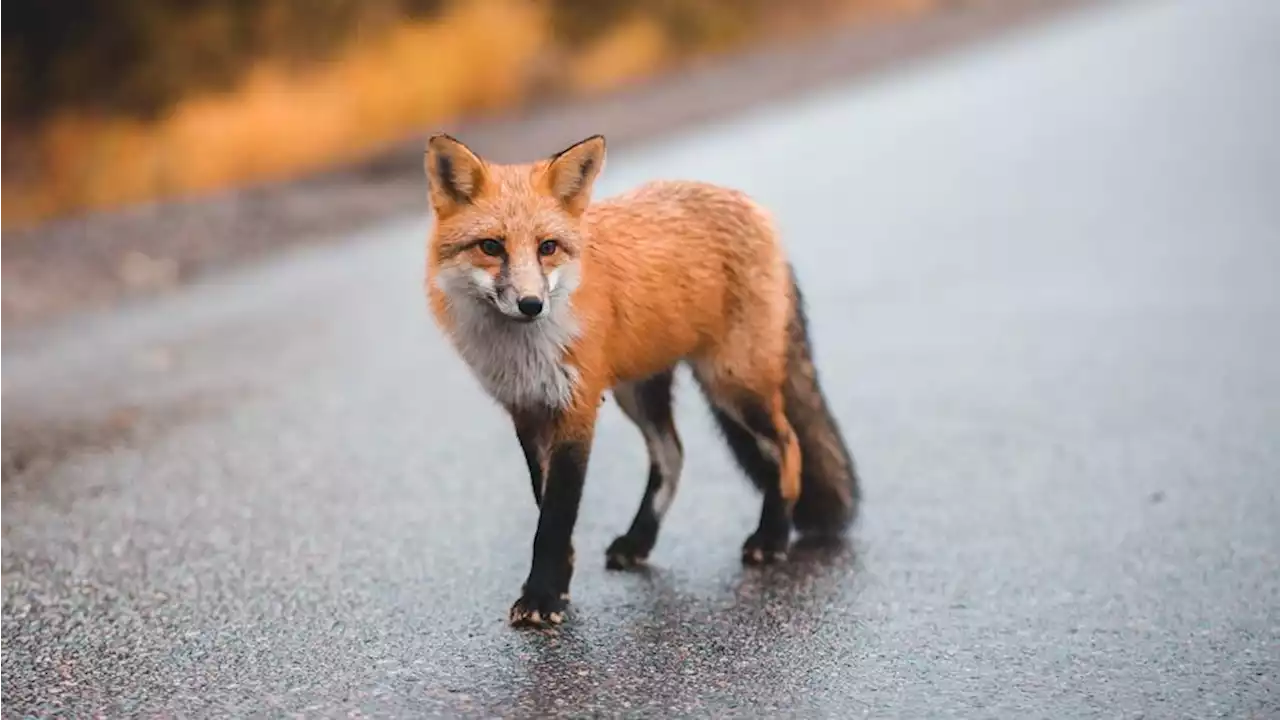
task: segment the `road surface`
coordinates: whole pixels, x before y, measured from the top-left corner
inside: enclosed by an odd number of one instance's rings
[[[5,715],[330,716],[733,715],[963,717],[1273,717],[1280,712],[1280,291],[1280,6],[1235,2],[1135,2],[1089,13],[986,47],[612,156],[601,189],[608,193],[656,176],[687,176],[740,185],[776,211],[809,298],[820,368],[865,478],[865,512],[845,547],[801,552],[790,566],[761,572],[740,567],[738,545],[753,525],[757,500],[735,471],[687,381],[677,407],[687,451],[685,478],[646,575],[605,572],[603,548],[629,521],[646,477],[643,444],[612,403],[604,408],[576,539],[579,559],[570,620],[555,636],[513,631],[504,620],[526,571],[535,513],[513,433],[431,325],[420,292],[426,215],[390,221],[339,244],[306,249],[153,300],[4,338],[3,686]]]

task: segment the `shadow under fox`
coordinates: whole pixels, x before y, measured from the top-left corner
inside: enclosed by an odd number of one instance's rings
[[[632,524],[606,551],[608,568],[622,569],[644,562],[654,546],[662,518],[675,496],[683,463],[683,446],[672,418],[672,371],[683,361],[690,369],[739,465],[763,494],[759,524],[742,545],[743,562],[756,565],[785,559],[793,527],[802,534],[837,535],[855,518],[859,492],[855,467],[818,383],[800,290],[769,216],[742,192],[699,182],[652,182],[612,198],[591,202],[591,189],[605,161],[605,139],[595,135],[543,161],[520,165],[489,164],[450,136],[432,136],[424,160],[435,221],[427,254],[427,289],[434,318],[488,393],[508,410],[528,467],[534,497],[540,509],[530,572],[509,617],[513,625],[541,626],[562,623],[574,565],[572,540],[600,402],[607,391],[642,432],[651,459],[646,488]]]

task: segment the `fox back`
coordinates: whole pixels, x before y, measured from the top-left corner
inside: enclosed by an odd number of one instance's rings
[[[588,202],[592,185],[603,164],[603,142],[593,138],[549,159],[521,166],[485,163],[460,144],[445,140],[430,146],[427,160],[436,219],[428,254],[428,278],[433,312],[488,393],[509,408],[537,404],[565,408],[585,376],[603,391],[619,381],[650,375],[683,358],[691,359],[734,332],[732,326],[745,320],[764,330],[754,348],[778,376],[782,371],[786,324],[791,308],[788,269],[769,216],[741,192],[699,182],[653,182],[601,202]]]

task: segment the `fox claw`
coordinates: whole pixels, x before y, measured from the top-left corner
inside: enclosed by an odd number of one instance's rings
[[[787,556],[788,542],[786,537],[780,541],[775,538],[764,537],[759,531],[749,537],[744,544],[742,551],[743,562],[748,565],[766,565],[785,561]]]
[[[567,594],[549,594],[531,593],[526,591],[513,605],[509,613],[509,622],[514,627],[547,628],[562,624],[564,620]]]

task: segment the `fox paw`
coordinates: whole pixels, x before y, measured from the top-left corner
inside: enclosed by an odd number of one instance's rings
[[[765,565],[785,561],[787,555],[789,539],[785,536],[777,537],[771,534],[767,535],[757,531],[747,538],[742,549],[742,558],[744,563],[750,565]]]
[[[514,603],[509,612],[509,622],[513,627],[546,628],[563,624],[569,594],[545,593],[527,591]]]
[[[651,548],[644,543],[630,535],[623,535],[616,538],[610,545],[606,551],[606,569],[617,570],[628,569],[643,565],[646,563]]]

